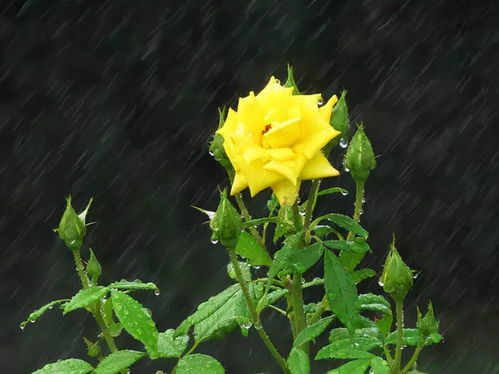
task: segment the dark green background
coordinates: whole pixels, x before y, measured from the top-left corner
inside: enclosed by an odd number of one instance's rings
[[[161,287],[161,295],[137,295],[151,310],[160,330],[174,327],[202,301],[229,284],[224,268],[227,259],[223,249],[210,243],[205,218],[189,206],[216,207],[217,186],[226,183],[225,175],[207,153],[207,144],[217,124],[217,106],[234,105],[237,97],[262,88],[272,73],[284,80],[286,62],[294,65],[298,84],[305,92],[322,92],[326,98],[347,87],[352,121],[364,121],[378,158],[378,166],[368,182],[363,224],[370,230],[373,253],[365,263],[379,270],[393,231],[397,236],[398,248],[410,266],[421,270],[410,301],[408,321],[413,321],[416,302],[423,307],[431,298],[440,319],[445,342],[424,352],[419,366],[433,374],[499,374],[499,302],[497,298],[498,266],[498,89],[499,11],[494,1],[187,1],[4,1],[0,9],[0,297],[0,373],[27,373],[57,358],[84,357],[82,336],[93,337],[94,325],[80,310],[62,318],[55,310],[23,331],[17,327],[27,314],[46,301],[71,296],[79,286],[70,255],[53,232],[64,209],[64,196],[72,194],[76,206],[82,208],[90,196],[96,198],[88,219],[97,223],[89,228],[89,241],[105,269],[104,281],[138,278],[155,282]],[[236,331],[225,340],[204,344],[199,350],[215,355],[231,373],[277,372],[261,342],[252,334],[244,340]],[[289,339],[281,318],[264,320],[282,352],[288,349]],[[320,209],[351,213],[352,195],[321,200]],[[353,190],[348,174],[326,182]],[[132,370],[140,374],[166,368],[155,362]],[[364,290],[380,291],[376,280],[364,282]],[[118,344],[141,348],[124,338]],[[253,207],[269,196],[265,191]],[[331,160],[340,168],[338,154]]]

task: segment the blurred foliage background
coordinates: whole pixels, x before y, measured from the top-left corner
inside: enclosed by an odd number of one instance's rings
[[[286,63],[292,63],[299,88],[308,93],[322,92],[326,98],[346,87],[352,122],[364,121],[379,163],[368,181],[363,224],[370,230],[373,253],[365,262],[379,271],[394,231],[400,252],[410,266],[421,270],[410,299],[409,322],[414,320],[416,302],[421,306],[433,300],[446,343],[429,348],[420,360],[420,368],[431,373],[499,373],[497,347],[499,332],[498,270],[498,151],[497,142],[499,55],[498,3],[493,1],[213,1],[5,1],[0,8],[0,299],[0,372],[24,374],[59,358],[85,356],[82,336],[92,337],[94,322],[75,311],[63,319],[55,310],[21,332],[18,325],[30,312],[47,301],[72,295],[79,286],[70,254],[54,233],[69,193],[80,208],[94,195],[88,240],[104,267],[103,281],[140,279],[158,283],[162,295],[144,294],[138,298],[151,309],[160,330],[177,326],[198,304],[230,283],[224,269],[228,258],[221,247],[210,244],[210,232],[204,217],[190,205],[215,209],[218,187],[228,183],[223,172],[207,153],[207,145],[217,125],[217,106],[235,106],[237,97],[262,88],[272,74],[284,80]],[[231,373],[277,373],[256,333],[244,339],[235,331],[225,340],[206,344],[199,349],[217,357]],[[352,213],[353,195],[321,200],[319,209]],[[264,320],[283,351],[288,348],[290,338],[282,333],[283,321],[278,317]],[[326,183],[354,189],[347,173]],[[165,367],[157,363],[138,365],[134,372],[152,372]],[[265,193],[250,204],[256,217],[269,193]],[[364,290],[380,291],[376,279],[364,282]],[[140,348],[123,338],[118,344]],[[337,154],[332,160],[338,168],[342,162]]]

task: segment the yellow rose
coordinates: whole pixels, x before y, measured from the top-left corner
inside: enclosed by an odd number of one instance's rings
[[[272,188],[281,205],[293,205],[298,195],[301,181],[339,175],[338,171],[334,169],[320,150],[339,133],[329,123],[333,106],[338,100],[335,94],[324,106],[318,107],[322,99],[320,94],[304,95],[292,95],[293,88],[281,86],[279,81],[272,77],[266,87],[256,95],[252,92],[246,97],[239,99],[237,111],[230,109],[224,124],[217,132],[223,136],[225,151],[235,170],[235,176],[231,190],[231,196],[249,187],[252,197],[267,187]]]

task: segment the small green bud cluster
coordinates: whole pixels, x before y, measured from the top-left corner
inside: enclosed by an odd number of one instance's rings
[[[421,317],[421,314],[418,309],[418,319],[417,326],[420,332],[422,338],[425,339],[433,334],[438,333],[439,322],[435,319],[432,303],[430,302],[428,306],[427,312],[424,317]]]
[[[403,301],[405,298],[408,292],[413,286],[413,271],[405,264],[395,246],[394,239],[390,246],[390,250],[385,262],[382,274],[380,278],[380,284],[386,293],[390,294],[395,301]]]
[[[240,215],[228,199],[226,191],[225,190],[220,192],[220,202],[214,217],[210,222],[210,226],[213,232],[212,241],[219,240],[222,245],[230,249],[235,248],[242,230],[242,221]]]
[[[358,182],[365,182],[367,179],[370,171],[376,167],[376,162],[373,150],[370,142],[364,131],[364,126],[360,125],[352,138],[347,150],[344,161],[345,167],[350,170],[353,178]]]

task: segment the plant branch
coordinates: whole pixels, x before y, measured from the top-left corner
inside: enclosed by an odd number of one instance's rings
[[[309,244],[310,238],[310,225],[313,211],[315,207],[317,199],[317,194],[319,190],[321,179],[316,179],[312,181],[311,190],[310,188],[309,197],[307,203],[305,216],[304,221],[305,242]]]
[[[406,366],[402,369],[401,373],[404,374],[413,367],[417,360],[423,348],[423,344],[418,344],[412,356]]]
[[[235,196],[236,201],[240,211],[245,221],[250,221],[252,218],[246,206],[242,197],[241,193],[237,193]],[[262,237],[254,226],[249,226],[249,230],[251,234],[258,243],[266,250],[265,244]]]
[[[112,354],[118,350],[116,346],[115,342],[113,338],[109,332],[109,327],[106,322],[103,316],[101,303],[97,301],[90,309],[90,311],[97,323],[102,332],[107,345]],[[85,270],[81,256],[79,250],[73,250],[73,255],[77,271],[83,287],[84,289],[90,287],[91,282]],[[125,373],[124,370],[120,372]]]
[[[238,263],[236,254],[234,248],[228,249],[231,262],[235,271],[237,280],[241,287],[243,294],[245,298],[248,309],[249,309],[253,325],[254,325],[257,332],[271,354],[282,369],[284,373],[288,373],[285,361],[271,341],[269,337],[265,331],[262,325],[254,303],[242,274],[241,270]]]
[[[395,300],[396,304],[396,312],[397,334],[397,339],[395,353],[394,361],[394,365],[392,368],[392,372],[395,374],[399,374],[400,370],[402,353],[403,337],[403,301],[399,300]]]

